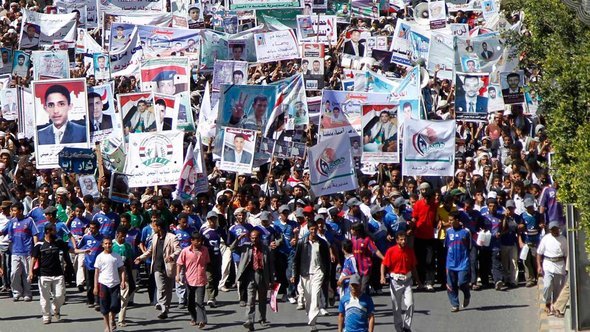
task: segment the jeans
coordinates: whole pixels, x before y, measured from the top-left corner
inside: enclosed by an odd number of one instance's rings
[[[184,270],[180,272],[180,279],[182,282],[182,284],[177,282],[175,284],[175,291],[178,298],[178,301],[179,305],[185,305],[187,301],[187,287],[185,275]]]
[[[61,307],[65,301],[65,294],[66,290],[64,276],[41,276],[39,279],[40,304],[42,310],[43,320],[46,321],[51,319],[51,306],[54,313],[59,313]],[[53,301],[50,300],[53,296]]]
[[[10,279],[11,281],[11,255],[10,251],[8,247],[0,247],[0,254],[2,255],[2,259],[0,261],[0,267],[4,270],[4,274],[2,278],[2,285],[6,288],[10,288],[11,284]]]
[[[400,332],[405,328],[410,329],[412,321],[414,309],[412,287],[412,278],[408,278],[404,280],[396,280],[392,277],[390,280],[390,289],[393,313],[393,319],[395,331]],[[406,308],[405,312],[402,316],[402,300]]]
[[[470,299],[469,274],[468,270],[463,271],[459,271],[447,270],[447,291],[448,297],[452,307],[459,308],[459,299],[458,297],[459,293],[459,289],[464,293],[464,299]]]
[[[31,285],[28,280],[28,275],[31,257],[29,256],[16,255],[12,255],[11,260],[11,285],[14,298],[23,296],[32,298]]]
[[[87,298],[87,304],[92,305],[96,304],[95,303],[94,288],[94,280],[95,270],[93,269],[94,270],[85,269],[86,273],[86,278]]]
[[[187,285],[188,291],[188,310],[191,316],[192,320],[198,323],[207,323],[206,311],[204,306],[205,286],[193,286]]]
[[[503,265],[502,267],[501,253],[500,248],[492,250],[491,260],[492,262],[492,275],[494,283],[496,283],[503,280],[504,272]]]

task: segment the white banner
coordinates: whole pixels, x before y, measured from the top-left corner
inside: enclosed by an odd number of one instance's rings
[[[405,176],[454,176],[455,141],[456,125],[455,120],[439,121],[418,120],[412,119],[405,119],[404,126],[402,174]]]
[[[180,131],[166,131],[162,132],[134,133],[129,134],[129,141],[125,172],[129,177],[129,187],[140,187],[156,185],[164,185],[177,184],[180,177],[183,166],[183,141],[184,133]]]
[[[97,8],[97,0],[86,0],[82,1],[70,0],[60,0],[53,3],[57,6],[59,13],[66,12],[70,12],[75,9],[82,7],[84,7],[85,15],[86,16],[82,17],[82,12],[80,13],[81,19],[87,25],[83,26],[78,26],[78,28],[96,28],[98,23]]]
[[[124,48],[115,52],[110,52],[111,72],[113,77],[127,75],[138,74],[142,56],[143,56],[143,49],[139,42],[139,37],[137,32],[137,28],[134,28],[130,38],[130,40]]]
[[[52,46],[54,41],[59,40],[76,42],[76,13],[62,14],[44,14],[23,9],[23,21],[19,39],[20,45],[20,49],[25,50],[37,50],[44,46]]]
[[[335,15],[331,16],[327,15],[297,15],[297,31],[298,41],[301,43],[319,43],[336,45],[338,36],[337,32],[336,17]]]
[[[348,135],[343,134],[325,139],[320,142],[308,150],[308,160],[310,171],[310,177],[311,189],[316,197],[323,195],[327,195],[339,192],[343,192],[357,189],[358,185],[354,167],[354,163],[351,154],[351,147]]]
[[[256,55],[258,62],[265,62],[286,60],[300,58],[299,48],[297,43],[297,39],[293,31],[294,30],[281,30],[283,31],[265,32],[267,33],[254,34]]]

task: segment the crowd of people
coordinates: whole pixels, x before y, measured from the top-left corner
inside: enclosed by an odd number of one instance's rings
[[[1,292],[8,293],[14,302],[32,300],[37,289],[44,324],[59,321],[67,284],[86,294],[86,305],[102,313],[106,332],[127,325],[126,314],[138,289],[145,287],[160,320],[167,319],[172,305],[187,309],[191,327],[205,328],[209,322],[206,307],[216,308],[218,293],[235,291],[235,301],[246,311],[245,330],[271,326],[267,316],[267,292],[278,291],[280,301],[287,302],[306,312],[309,329],[316,331],[316,319],[338,303],[338,331],[374,331],[375,309],[371,296],[390,291],[394,331],[410,331],[414,309],[413,291],[447,290],[452,313],[469,306],[472,292],[490,288],[500,291],[536,286],[539,277],[544,275],[544,298],[547,313],[563,317],[564,306],[555,304],[566,281],[565,216],[556,195],[558,185],[550,175],[551,142],[546,134],[543,117],[531,112],[521,104],[514,104],[490,114],[489,122],[457,121],[455,175],[451,177],[403,176],[400,164],[381,164],[374,175],[365,175],[357,168],[358,190],[317,197],[310,189],[310,172],[302,158],[274,158],[251,175],[226,172],[217,168],[209,148],[205,157],[210,191],[182,201],[174,196],[175,186],[130,188],[130,204],[115,203],[109,199],[109,169],[98,179],[99,197],[83,194],[75,174],[58,169],[36,169],[34,157],[35,143],[21,134],[17,122],[0,118],[0,218]],[[383,12],[376,19],[353,17],[340,31],[339,43],[326,47],[324,79],[325,89],[341,89],[343,79],[342,48],[348,33],[365,29],[375,36],[392,37],[397,20],[412,19],[412,5]],[[427,119],[454,119],[454,85],[451,80],[437,78],[436,72],[421,90]],[[2,2],[0,26],[2,47],[18,49],[23,7],[36,12],[43,8],[37,1]],[[271,84],[300,72],[301,59],[249,65],[249,85]],[[212,74],[199,71],[190,85],[192,110],[198,114],[206,83],[212,81]],[[409,67],[375,61],[359,68],[387,73],[392,77],[403,78]],[[483,24],[479,10],[449,14],[448,23],[466,23],[471,30]],[[116,94],[141,91],[136,75],[113,77]],[[88,87],[100,83],[77,58],[69,77],[86,77]],[[11,76],[9,86],[29,87],[33,76]],[[307,146],[317,143],[317,123],[306,126]],[[527,84],[540,78],[537,68],[525,68]],[[186,132],[185,151],[198,133]],[[100,41],[100,29],[87,30]],[[321,95],[322,91],[307,91],[308,98]],[[519,15],[509,15],[508,22],[518,22]],[[210,17],[205,17],[205,28],[211,28]]]

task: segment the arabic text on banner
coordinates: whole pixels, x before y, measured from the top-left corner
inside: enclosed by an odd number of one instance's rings
[[[455,120],[439,121],[418,120],[412,119],[405,119],[404,125],[402,173],[405,176],[454,176],[455,141],[456,125]]]
[[[356,189],[358,185],[351,154],[351,146],[347,135],[342,134],[323,140],[308,150],[308,160],[310,171],[310,177],[311,189],[315,196],[327,195],[339,192],[343,192]]]

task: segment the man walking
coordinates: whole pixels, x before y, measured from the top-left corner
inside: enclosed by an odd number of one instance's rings
[[[177,262],[177,271],[176,278],[179,283],[181,272],[184,268],[188,291],[188,310],[191,316],[191,325],[198,325],[199,328],[204,328],[207,323],[206,311],[204,305],[205,287],[207,283],[207,279],[206,270],[207,266],[210,261],[208,249],[203,246],[204,237],[197,231],[191,233],[191,245],[183,250],[179,256]]]
[[[53,310],[53,315],[56,321],[61,321],[60,307],[64,304],[66,290],[65,286],[64,273],[60,259],[61,255],[70,251],[67,244],[57,237],[56,227],[52,224],[47,224],[44,229],[44,237],[42,241],[37,242],[32,251],[32,256],[28,278],[29,284],[32,280],[33,276],[33,267],[38,261],[39,265],[39,281],[40,301],[43,318],[43,324],[47,324],[51,323],[51,306]]]
[[[355,274],[350,279],[350,292],[344,295],[344,297],[340,300],[339,309],[338,330],[339,332],[348,331],[369,332],[373,332],[375,323],[374,312],[374,304],[370,296],[363,292],[360,276]]]
[[[548,313],[553,313],[553,306],[564,285],[566,277],[566,272],[565,265],[567,254],[567,242],[565,237],[561,233],[561,224],[557,221],[551,221],[549,224],[550,233],[545,235],[541,240],[537,249],[537,263],[539,275],[543,275],[543,298],[545,302],[545,311]]]
[[[387,284],[386,277],[386,273],[389,273],[390,281],[390,288],[393,311],[394,328],[396,332],[401,332],[410,331],[414,308],[412,288],[412,278],[416,278],[417,284],[421,287],[421,283],[416,269],[417,261],[415,255],[414,250],[407,245],[407,236],[405,231],[398,231],[395,236],[396,245],[388,249],[381,265],[381,284]],[[405,313],[402,318],[402,300],[406,308]]]
[[[94,275],[94,286],[93,291],[95,296],[99,296],[100,307],[100,311],[103,316],[105,325],[105,332],[112,332],[115,327],[115,316],[120,310],[121,303],[120,300],[120,290],[126,288],[125,280],[126,276],[123,259],[117,254],[112,252],[113,244],[111,238],[105,237],[102,241],[103,250],[96,258],[94,267],[96,271]]]
[[[448,228],[445,240],[445,246],[447,250],[446,270],[447,274],[447,291],[451,306],[451,311],[455,312],[459,311],[459,303],[458,294],[460,288],[464,295],[463,308],[468,307],[470,300],[470,280],[469,276],[470,266],[471,235],[468,229],[463,228],[459,220],[459,214],[456,210],[449,214],[449,221],[452,227]]]

